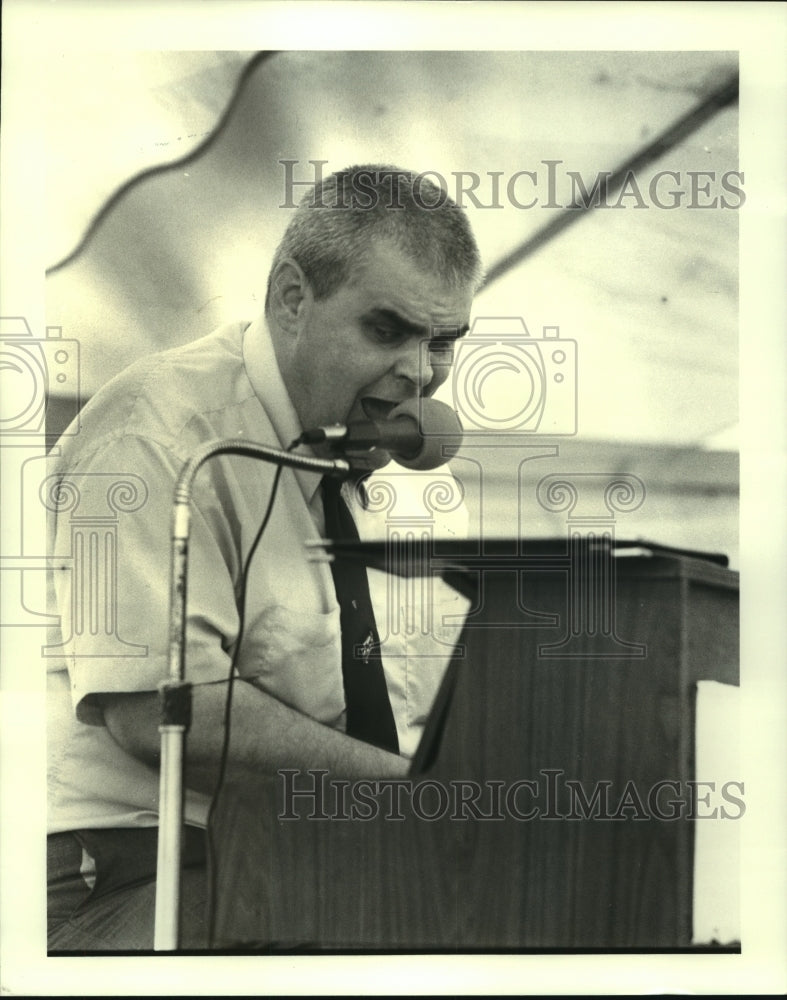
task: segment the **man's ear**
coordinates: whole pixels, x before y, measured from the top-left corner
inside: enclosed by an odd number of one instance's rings
[[[277,263],[271,275],[269,302],[269,309],[272,317],[284,332],[295,332],[300,324],[304,310],[311,298],[310,285],[303,271],[296,261],[286,258]]]

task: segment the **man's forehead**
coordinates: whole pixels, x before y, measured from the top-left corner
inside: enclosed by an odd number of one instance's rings
[[[409,251],[399,246],[394,240],[386,238],[374,238],[369,241],[363,252],[351,263],[347,281],[353,283],[362,282],[382,274],[392,277],[423,277],[437,286],[461,294],[465,289],[464,285],[455,281],[451,271],[446,272],[444,265],[437,259],[431,260],[427,251],[421,253]],[[472,293],[472,289],[468,283],[467,289]]]

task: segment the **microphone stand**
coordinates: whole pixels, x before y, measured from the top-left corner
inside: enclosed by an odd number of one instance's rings
[[[184,464],[176,484],[173,498],[168,678],[159,685],[161,700],[161,749],[159,803],[159,817],[154,936],[154,951],[175,951],[179,946],[180,918],[180,886],[184,789],[183,772],[185,736],[190,724],[191,710],[191,685],[185,681],[185,640],[188,550],[193,481],[204,461],[221,454],[232,454],[255,458],[290,467],[345,477],[351,468],[345,459],[326,459],[294,454],[242,439],[224,439],[207,443]]]

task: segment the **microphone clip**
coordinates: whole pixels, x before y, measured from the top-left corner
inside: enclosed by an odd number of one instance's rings
[[[337,424],[312,428],[304,431],[298,439],[298,444],[305,444],[310,445],[328,443],[338,443],[347,438],[348,432],[348,427],[344,424]]]

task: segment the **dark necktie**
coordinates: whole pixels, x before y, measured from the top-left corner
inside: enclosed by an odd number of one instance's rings
[[[347,714],[346,729],[348,735],[395,753],[399,751],[397,732],[385,680],[380,651],[380,643],[370,598],[366,568],[362,563],[347,559],[335,558],[331,565],[336,594],[340,609],[342,652],[342,666]],[[341,482],[326,476],[322,483],[326,536],[333,541],[359,541],[359,536],[353,518],[340,493]]]

